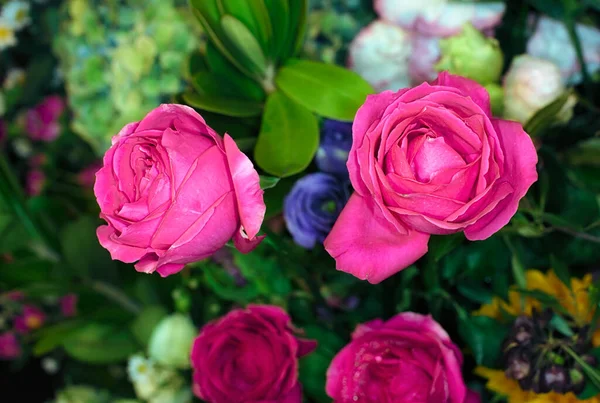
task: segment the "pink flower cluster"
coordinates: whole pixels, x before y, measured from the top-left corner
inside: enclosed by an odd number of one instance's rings
[[[29,301],[25,294],[19,291],[14,291],[0,295],[0,305],[2,308],[0,319],[0,360],[14,360],[21,356],[23,348],[23,338],[33,331],[38,330],[47,323],[52,320],[50,315],[33,302]],[[73,294],[67,294],[59,299],[57,306],[60,313],[58,317],[63,318],[72,317],[76,315],[77,296]]]
[[[65,102],[60,96],[54,95],[47,97],[39,104],[25,113],[24,120],[24,126],[27,133],[32,140],[50,142],[54,140],[59,136],[61,129],[60,118],[65,109]]]
[[[426,81],[433,80],[437,75],[434,66],[440,57],[439,39],[450,37],[460,33],[464,24],[471,23],[477,29],[487,34],[493,34],[494,29],[500,22],[505,10],[505,4],[501,2],[488,2],[482,3],[458,1],[434,0],[408,1],[386,0],[376,0],[374,8],[380,18],[368,26],[356,37],[350,47],[349,67],[368,81],[377,91],[390,90],[397,90]]]

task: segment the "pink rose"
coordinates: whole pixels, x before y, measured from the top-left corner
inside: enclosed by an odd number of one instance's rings
[[[44,186],[46,182],[46,176],[44,172],[36,168],[34,168],[27,173],[26,178],[26,184],[25,188],[28,195],[33,197],[38,196],[43,192]]]
[[[17,358],[21,355],[21,347],[16,335],[11,332],[7,332],[9,333],[0,334],[0,360],[11,360]]]
[[[14,326],[15,330],[19,333],[24,334],[28,333],[33,330],[36,330],[42,327],[46,320],[46,315],[43,311],[36,307],[32,305],[24,305],[22,313],[14,319]]]
[[[288,314],[279,307],[266,305],[250,305],[245,309],[233,310],[223,317],[204,326],[193,344],[191,358],[193,369],[193,390],[198,397],[208,403],[230,403],[234,402],[255,403],[302,403],[301,387],[298,381],[298,358],[311,352],[316,346],[315,342],[297,339]]]
[[[58,96],[49,96],[35,107],[27,111],[25,115],[25,129],[31,139],[48,142],[52,141],[57,138],[60,133],[61,128],[59,119],[64,110],[65,106],[63,99]]]
[[[396,402],[467,403],[467,390],[461,374],[462,356],[458,347],[451,340],[443,328],[429,316],[406,312],[397,315],[386,322],[375,320],[358,326],[352,336],[352,341],[335,356],[327,372],[326,393],[337,403],[391,403]]]
[[[161,105],[139,122],[127,124],[113,140],[113,145],[105,154],[103,167],[97,172],[94,190],[101,212],[101,217],[109,224],[98,228],[97,233],[101,245],[110,251],[112,258],[128,263],[137,262],[136,270],[147,273],[158,271],[162,277],[181,271],[185,264],[206,258],[221,248],[232,238],[235,245],[241,252],[250,252],[262,239],[258,234],[266,209],[259,183],[259,176],[249,159],[239,149],[231,137],[226,134],[223,140],[192,108],[180,105]]]
[[[517,210],[519,201],[537,179],[537,155],[531,139],[518,123],[492,118],[489,97],[485,89],[473,81],[443,72],[432,84],[424,83],[412,89],[403,89],[396,93],[388,91],[369,97],[357,113],[353,126],[353,144],[347,164],[352,184],[355,190],[324,243],[326,249],[336,260],[337,268],[373,283],[377,283],[408,266],[425,254],[430,234],[447,234],[463,231],[469,240],[484,240],[508,223]]]

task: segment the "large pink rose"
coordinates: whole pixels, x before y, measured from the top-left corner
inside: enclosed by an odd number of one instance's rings
[[[178,272],[188,263],[208,257],[222,247],[232,238],[235,245],[241,252],[249,252],[263,239],[257,235],[264,217],[265,207],[258,174],[249,159],[238,148],[232,138],[226,134],[224,139],[208,126],[202,117],[191,108],[180,105],[161,105],[139,122],[127,124],[113,140],[113,145],[105,154],[102,168],[97,172],[94,191],[101,210],[101,216],[109,224],[98,228],[97,233],[100,242],[111,254],[112,258],[128,263],[139,262],[134,266],[138,271],[149,273],[156,271],[163,277]]]
[[[253,403],[302,403],[301,387],[298,381],[298,358],[312,351],[316,346],[315,342],[297,339],[287,313],[278,307],[266,305],[250,305],[245,309],[236,309],[223,317],[204,326],[194,342],[191,355],[193,370],[194,393],[208,403],[230,403],[234,402]]]
[[[461,374],[462,356],[459,349],[451,340],[443,328],[430,317],[410,312],[397,315],[388,321],[376,320],[358,326],[352,336],[352,341],[335,356],[327,372],[326,392],[337,403],[388,403],[411,402],[444,403],[474,403],[478,401],[477,396],[468,393]]]
[[[537,178],[536,166],[537,156],[533,143],[519,123],[491,118],[489,95],[485,89],[473,81],[443,72],[432,84],[424,83],[417,87],[396,92],[387,91],[369,97],[357,113],[353,127],[353,144],[347,164],[354,192],[323,245],[336,260],[337,268],[373,283],[379,282],[411,264],[426,253],[430,234],[447,234],[463,231],[469,240],[486,239],[507,224],[516,211],[520,200]]]

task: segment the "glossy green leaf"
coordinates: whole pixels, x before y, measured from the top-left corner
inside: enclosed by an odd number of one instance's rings
[[[277,177],[273,177],[262,175],[260,175],[260,188],[264,190],[272,188],[276,186],[281,179],[281,178]]]
[[[259,292],[255,284],[249,283],[243,285],[237,284],[234,278],[221,267],[215,264],[210,264],[203,267],[204,280],[213,293],[224,300],[237,302],[242,304],[246,304],[259,296]]]
[[[77,331],[81,327],[86,324],[81,320],[72,320],[64,322],[52,326],[46,327],[36,333],[35,336],[37,340],[33,347],[33,354],[36,356],[41,356],[46,354],[61,346],[64,340],[71,334]]]
[[[91,323],[76,330],[63,340],[63,347],[68,355],[77,360],[92,364],[104,364],[115,363],[126,359],[140,349],[133,336],[129,331],[118,328],[114,326],[102,323]]]
[[[244,75],[237,69],[209,42],[206,46],[206,62],[211,72],[219,76],[221,81],[226,80],[229,86],[239,92],[237,95],[251,100],[262,101],[266,98],[265,92],[257,82]]]
[[[228,60],[241,72],[250,77],[254,75],[253,71],[245,66],[245,60],[240,60],[241,55],[237,49],[231,49],[232,43],[226,40],[225,35],[221,26],[221,15],[217,4],[217,0],[190,0],[190,5],[193,13],[200,22],[211,42],[227,60]]]
[[[228,116],[237,117],[251,117],[260,115],[262,111],[262,106],[260,103],[233,98],[229,98],[222,96],[209,96],[192,92],[188,92],[183,95],[184,101],[189,105],[194,107],[200,109]]]
[[[302,171],[310,164],[318,148],[319,136],[318,124],[314,115],[308,110],[298,103],[278,91],[269,96],[265,108],[261,129],[254,153],[256,161],[260,167],[270,174],[281,177],[289,176]]]
[[[373,93],[373,88],[357,74],[353,72],[340,67],[306,60],[291,60],[279,72],[276,78],[276,85],[288,96],[306,108],[320,115],[328,118],[346,121],[352,121],[359,107],[365,102],[367,95]]]
[[[503,325],[492,318],[484,316],[460,317],[459,322],[458,331],[468,347],[472,352],[477,364],[486,366],[493,367],[497,364],[502,352],[501,346],[508,331],[507,326]]]
[[[224,32],[227,36],[234,44],[258,69],[259,73],[264,74],[267,68],[267,61],[264,53],[255,37],[252,33],[241,21],[230,15],[226,14],[221,18],[221,25]]]
[[[306,0],[289,0],[289,10],[287,22],[288,22],[288,32],[286,36],[286,46],[283,58],[285,60],[298,54],[302,46],[307,27],[308,1]]]
[[[269,54],[270,47],[269,43],[272,36],[272,32],[271,21],[265,4],[263,0],[218,0],[218,4],[220,8],[222,15],[229,14],[242,22],[259,41],[265,54]]]

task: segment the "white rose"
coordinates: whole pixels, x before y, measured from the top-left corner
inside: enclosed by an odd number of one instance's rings
[[[409,69],[409,61],[412,51],[411,36],[408,32],[397,26],[384,21],[378,20],[363,29],[354,39],[350,46],[349,53],[349,68],[360,75],[378,91],[390,89],[395,91],[410,86]]]

